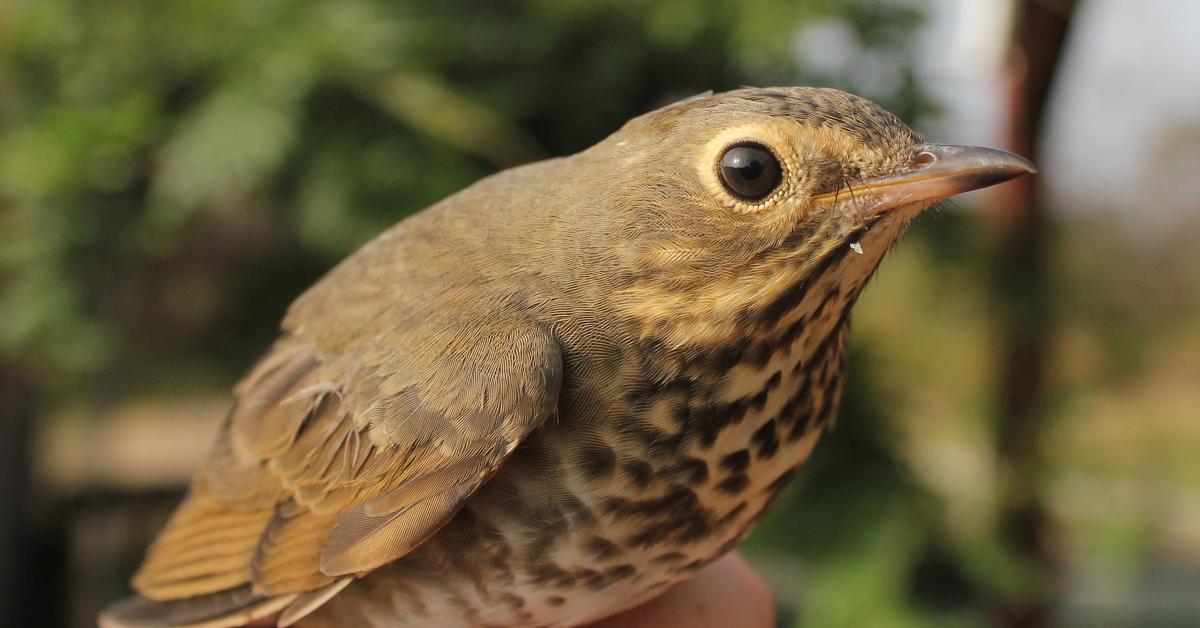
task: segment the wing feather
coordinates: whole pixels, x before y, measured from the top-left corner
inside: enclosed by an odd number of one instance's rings
[[[361,352],[355,360],[343,355],[324,355],[312,341],[286,335],[237,387],[238,401],[208,458],[195,477],[189,494],[151,548],[133,584],[147,604],[189,598],[218,598],[242,587],[264,600],[302,594],[289,619],[310,611],[344,587],[345,577],[361,575],[406,554],[429,537],[456,513],[466,498],[493,475],[523,437],[555,412],[562,363],[556,345],[549,334],[531,325],[492,324],[493,338],[474,331],[450,336],[433,334],[407,351]],[[244,605],[244,595],[227,598]]]
[[[336,593],[349,580],[403,555],[435,533],[500,466],[527,434],[555,414],[563,368],[558,343],[549,329],[528,318],[529,285],[519,276],[484,272],[504,264],[483,259],[494,249],[477,240],[473,263],[429,264],[431,258],[459,259],[463,252],[439,221],[451,214],[428,211],[403,222],[346,260],[294,303],[283,323],[283,336],[235,388],[236,402],[213,447],[193,478],[187,497],[152,546],[133,584],[141,596],[104,615],[110,625],[137,625],[152,617],[169,624],[206,623],[217,625],[286,608],[287,621],[295,621]]]

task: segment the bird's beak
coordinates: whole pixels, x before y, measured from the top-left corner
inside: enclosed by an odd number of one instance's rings
[[[986,187],[1038,171],[1029,160],[1006,151],[983,147],[927,144],[921,147],[909,170],[893,175],[865,181],[814,197],[815,203],[834,204],[840,201],[853,203],[863,215],[875,215],[892,209],[923,203],[929,203],[965,192]]]

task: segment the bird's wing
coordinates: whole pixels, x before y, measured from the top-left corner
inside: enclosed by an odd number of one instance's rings
[[[212,606],[197,609],[198,596],[230,600],[227,611],[295,596],[336,588],[343,577],[360,575],[406,554],[450,519],[471,493],[490,477],[527,434],[556,412],[562,369],[559,347],[548,329],[522,318],[509,296],[470,299],[450,288],[424,308],[412,302],[379,305],[377,299],[351,293],[372,282],[360,272],[339,282],[340,268],[294,305],[284,326],[287,332],[236,388],[236,404],[182,503],[150,549],[133,585],[143,597],[133,615],[159,617],[181,598],[190,598],[183,624],[219,615]]]

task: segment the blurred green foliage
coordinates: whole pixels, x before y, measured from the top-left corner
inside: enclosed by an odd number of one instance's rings
[[[809,77],[795,53],[797,33],[813,21],[839,20],[901,80],[888,93],[870,94],[909,115],[922,104],[905,60],[907,34],[919,18],[913,9],[894,3],[754,0],[739,3],[682,1],[512,2],[341,0],[332,3],[294,0],[108,0],[10,0],[0,6],[0,170],[2,308],[0,349],[45,387],[64,394],[96,380],[107,390],[128,375],[132,361],[157,373],[181,354],[204,358],[216,372],[241,364],[263,347],[286,303],[319,273],[384,227],[501,167],[585,148],[640,112],[699,91],[751,84],[795,83]]]

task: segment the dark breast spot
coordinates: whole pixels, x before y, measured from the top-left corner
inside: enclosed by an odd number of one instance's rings
[[[725,494],[736,495],[742,492],[749,483],[749,477],[744,473],[737,473],[723,480],[717,484],[717,489]]]
[[[750,459],[749,450],[743,449],[727,455],[722,458],[720,462],[720,467],[724,470],[735,473],[739,473],[745,471],[749,465]]]
[[[606,560],[616,556],[621,552],[617,545],[606,539],[598,536],[593,536],[586,542],[585,546],[588,552],[594,557],[599,560]]]
[[[692,490],[685,487],[678,486],[661,497],[639,500],[620,497],[608,497],[603,500],[603,507],[606,512],[622,518],[651,518],[668,515],[694,508],[698,505],[699,501],[696,495]]]
[[[714,444],[718,436],[725,428],[740,423],[749,412],[761,410],[765,406],[769,391],[766,387],[757,393],[743,398],[731,403],[716,403],[704,407],[698,410],[692,423],[699,432],[701,445],[708,448]]]
[[[572,574],[556,564],[547,562],[548,563],[536,563],[529,566],[525,571],[535,584],[550,586],[563,589],[570,588],[575,585],[575,578]]]
[[[616,520],[633,520],[641,524],[635,533],[623,541],[626,545],[645,548],[668,542],[683,544],[692,543],[711,534],[714,518],[713,511],[702,504],[694,491],[684,486],[671,486],[667,492],[660,497],[638,500],[612,496],[602,499],[602,507]]]
[[[575,461],[578,466],[589,479],[597,479],[607,477],[613,473],[616,463],[616,456],[612,448],[602,443],[593,443],[581,447],[575,455]]]
[[[636,573],[636,569],[631,564],[623,564],[608,568],[604,571],[604,575],[609,584],[616,581],[630,577]]]
[[[781,425],[787,426],[804,425],[807,421],[808,416],[811,412],[811,389],[810,378],[805,375],[801,377],[800,382],[792,393],[779,413],[778,420]]]
[[[604,575],[599,571],[588,568],[581,568],[576,570],[572,573],[576,580],[585,586],[592,589],[598,589],[605,586]]]
[[[622,463],[621,468],[622,473],[632,482],[639,487],[644,489],[648,488],[652,480],[654,471],[652,466],[647,462],[640,460],[634,460]]]
[[[802,315],[786,329],[779,339],[779,346],[784,347],[790,347],[804,330],[808,322],[806,316]]]
[[[752,435],[751,442],[755,447],[755,452],[758,458],[763,459],[768,459],[776,453],[779,447],[779,442],[776,423],[776,419],[771,419],[765,423],[757,430]]]

